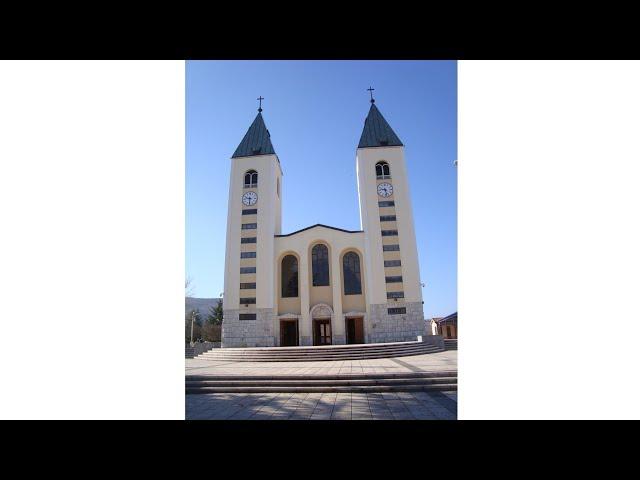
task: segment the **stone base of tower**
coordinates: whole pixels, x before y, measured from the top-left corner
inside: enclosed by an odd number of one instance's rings
[[[370,319],[370,327],[368,333],[368,343],[394,342],[415,341],[418,336],[425,336],[427,332],[424,320],[423,306],[421,302],[406,303],[404,302],[393,302],[388,304],[373,304],[369,305]],[[387,312],[389,308],[406,308],[406,314],[395,314],[391,315]]]
[[[274,315],[272,309],[260,309],[255,310],[256,320],[239,320],[240,313],[247,313],[247,310],[223,310],[222,339],[222,348],[245,347],[271,347],[275,346],[274,335],[272,328]]]

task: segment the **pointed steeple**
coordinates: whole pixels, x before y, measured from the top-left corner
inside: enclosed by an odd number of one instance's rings
[[[232,156],[232,158],[241,157],[261,155],[275,154],[275,151],[271,142],[269,132],[264,122],[260,108],[258,113],[241,142]]]
[[[394,146],[403,146],[401,141],[389,125],[375,105],[375,100],[371,99],[371,105],[358,146],[358,148]]]

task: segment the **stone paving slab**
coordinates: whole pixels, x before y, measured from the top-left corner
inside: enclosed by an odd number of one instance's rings
[[[457,370],[457,350],[452,350],[436,353],[394,358],[347,360],[307,362],[247,362],[202,360],[197,358],[191,359],[185,359],[185,374],[190,375],[263,375],[267,376],[290,375],[338,375],[361,374],[424,372],[451,370]]]
[[[418,391],[414,392],[316,393],[227,393],[186,395],[186,419],[247,420],[273,420],[277,419],[306,420],[454,420],[457,416],[457,392]],[[322,375],[359,375],[387,373],[392,374],[457,370],[457,351],[451,350],[438,353],[395,358],[305,362],[240,362],[185,359],[185,374],[190,375],[226,375],[263,376],[304,375],[310,377]]]
[[[383,392],[379,393],[318,393],[220,394],[186,395],[186,420],[192,420],[379,420],[455,420],[457,416],[457,402],[440,392]]]

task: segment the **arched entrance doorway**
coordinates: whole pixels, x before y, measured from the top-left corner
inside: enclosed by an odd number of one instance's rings
[[[323,304],[318,304],[311,309],[310,316],[312,320],[313,345],[332,345],[332,329],[331,327],[333,315],[333,310],[329,305]]]

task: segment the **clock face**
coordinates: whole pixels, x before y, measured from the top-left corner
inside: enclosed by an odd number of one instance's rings
[[[391,184],[384,182],[386,183],[380,183],[377,188],[378,195],[382,196],[383,197],[388,197],[393,194],[393,188]]]
[[[245,205],[250,206],[256,204],[258,198],[257,193],[251,191],[243,194],[242,199],[242,203]]]

